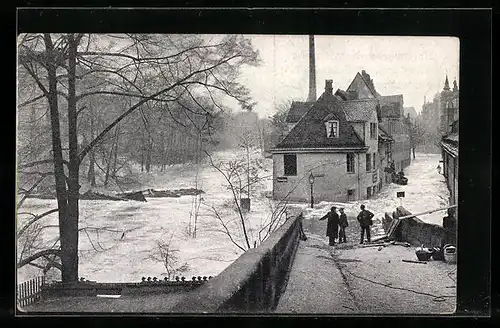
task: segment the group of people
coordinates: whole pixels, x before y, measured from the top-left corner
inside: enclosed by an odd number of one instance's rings
[[[339,208],[340,214],[337,213],[337,209],[334,205],[329,212],[318,220],[323,220],[328,219],[327,223],[327,227],[326,236],[329,237],[329,245],[334,247],[335,243],[335,239],[339,238],[338,239],[338,243],[346,243],[346,229],[348,226],[348,222],[346,214],[344,212],[344,208]],[[371,242],[370,227],[373,223],[372,219],[374,215],[373,213],[365,209],[365,205],[360,205],[361,212],[358,214],[357,219],[360,225],[361,231],[361,235],[360,244],[363,244],[365,232],[368,242]]]

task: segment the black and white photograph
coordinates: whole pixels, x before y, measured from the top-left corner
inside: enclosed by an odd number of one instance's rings
[[[247,313],[352,315],[392,314],[431,315],[454,314],[457,304],[458,227],[459,185],[460,41],[459,37],[441,36],[283,34],[103,33],[22,33],[17,35],[16,246],[16,314],[106,314]]]

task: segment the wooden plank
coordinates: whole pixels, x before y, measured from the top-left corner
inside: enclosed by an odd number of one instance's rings
[[[371,239],[373,243],[374,242],[375,242],[389,238],[388,237],[388,235],[384,235],[382,236],[376,237]]]
[[[427,262],[425,261],[421,261],[405,260],[403,258],[402,262],[411,263],[423,264],[427,264]]]
[[[428,211],[418,213],[404,216],[397,218],[400,220],[417,216],[427,214],[429,214],[437,211],[446,210],[450,208],[453,208],[458,206],[456,205],[451,205],[453,206],[449,206],[442,208],[440,208]]]
[[[401,221],[400,219],[393,219],[393,220],[390,225],[387,233],[387,237],[390,239],[395,239],[395,234],[396,230],[399,225]]]

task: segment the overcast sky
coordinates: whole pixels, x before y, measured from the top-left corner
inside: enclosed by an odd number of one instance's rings
[[[326,79],[333,79],[334,91],[338,88],[345,90],[358,72],[364,69],[373,79],[376,90],[382,95],[403,94],[405,107],[413,106],[420,113],[425,96],[431,100],[435,93],[442,90],[446,73],[452,88],[454,78],[459,82],[459,39],[450,37],[351,36],[326,36],[316,35],[315,40],[317,97],[323,93]],[[262,63],[257,67],[245,67],[242,71],[241,81],[249,88],[254,99],[258,103],[254,110],[262,117],[273,115],[276,105],[289,100],[306,101],[309,85],[308,70],[309,65],[308,52],[309,43],[307,35],[249,35],[255,48],[259,50]]]

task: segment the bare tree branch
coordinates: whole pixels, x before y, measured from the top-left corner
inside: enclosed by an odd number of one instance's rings
[[[23,169],[32,167],[44,164],[49,164],[53,163],[54,160],[52,159],[44,159],[46,160],[41,160],[24,164],[20,165],[19,168]],[[68,161],[64,160],[63,159],[63,163],[67,165],[68,163]]]
[[[26,215],[26,214],[34,216],[33,218],[24,225],[23,226],[19,231],[17,234],[17,238],[19,238],[30,226],[44,217],[53,213],[57,212],[59,210],[57,207],[56,209],[52,209],[41,214],[37,215],[31,214],[33,213],[19,212],[18,215]]]
[[[232,243],[244,252],[247,250],[240,245],[233,239],[232,235],[229,230],[227,226],[224,222],[219,213],[215,208],[216,207],[209,205],[205,205],[210,207],[216,218],[217,218],[224,229],[224,231],[223,231],[229,238]]]

